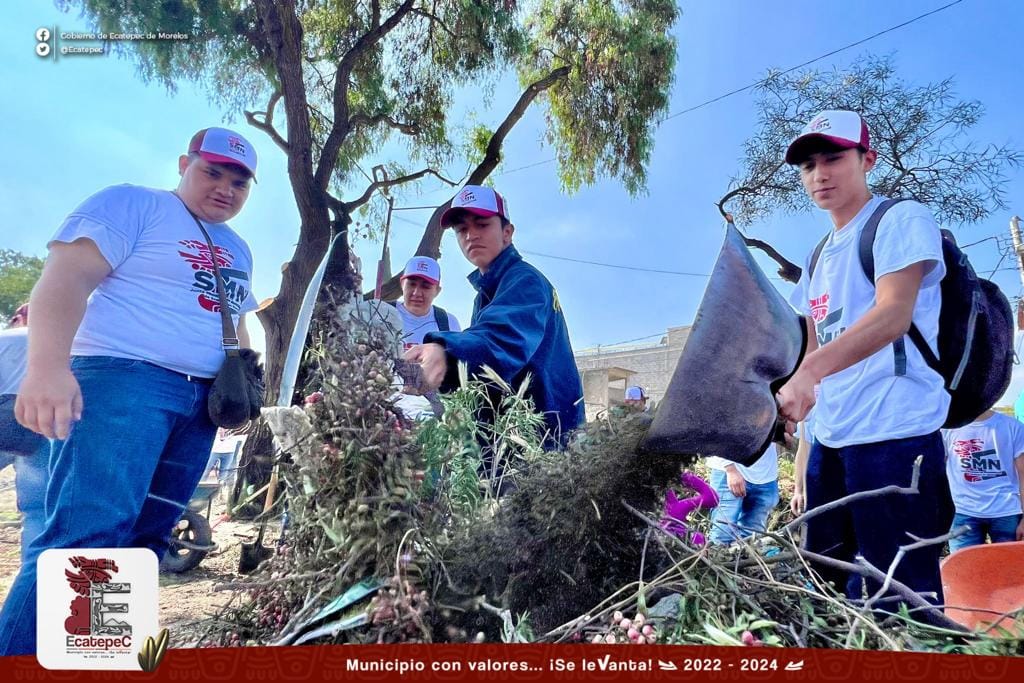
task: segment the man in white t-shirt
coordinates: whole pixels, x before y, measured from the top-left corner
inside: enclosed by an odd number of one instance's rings
[[[224,359],[220,307],[213,267],[215,258],[225,282],[227,304],[236,326],[239,346],[250,346],[243,316],[257,307],[252,292],[252,256],[244,240],[225,223],[239,213],[246,201],[256,170],[256,155],[250,143],[234,131],[210,127],[195,134],[178,160],[180,179],[175,192],[130,185],[111,186],[86,199],[66,219],[49,243],[49,257],[31,298],[32,321],[26,373],[17,399],[16,414],[21,425],[52,439],[44,531],[34,539],[0,613],[0,655],[27,654],[35,652],[36,556],[48,548],[145,547],[160,557],[167,548],[170,532],[201,478],[216,429],[206,410],[210,386]],[[212,254],[197,221],[202,221],[215,247]]]
[[[459,322],[454,315],[433,304],[441,290],[441,272],[439,263],[435,259],[425,256],[416,256],[409,260],[401,278],[403,300],[395,304],[403,324],[403,350],[408,350],[415,346],[423,343],[424,335],[430,332],[461,331]],[[431,402],[436,400],[436,392],[432,392],[427,396],[403,394],[396,400],[396,404],[408,418],[416,420],[435,415]]]
[[[777,395],[781,416],[798,423],[815,407],[814,441],[807,466],[807,506],[809,510],[853,493],[894,484],[909,486],[916,457],[921,456],[919,495],[888,495],[855,502],[807,521],[807,549],[851,562],[858,553],[876,568],[887,571],[900,546],[912,543],[914,538],[938,537],[948,531],[948,493],[940,428],[946,417],[950,398],[939,374],[930,368],[906,334],[912,322],[935,351],[940,307],[940,281],[945,274],[939,230],[929,209],[913,200],[896,203],[881,217],[873,243],[874,283],[867,279],[859,256],[860,235],[883,199],[871,194],[866,181],[878,155],[870,146],[868,127],[859,114],[849,111],[824,111],[813,118],[788,148],[785,161],[798,167],[805,190],[817,206],[829,213],[832,226],[814,264],[809,260],[789,301],[807,318],[809,345],[798,370]],[[895,578],[935,603],[942,603],[938,544],[908,552],[897,567]],[[852,598],[862,598],[861,578],[822,565],[817,570]],[[820,394],[816,401],[814,387],[820,383]],[[871,594],[878,586],[869,581]]]
[[[709,542],[716,544],[727,544],[756,532],[765,532],[767,525],[768,517],[779,501],[777,448],[774,443],[750,466],[743,466],[720,457],[708,457],[705,462],[711,470],[711,485],[719,496],[720,503],[712,512]]]
[[[988,410],[970,424],[960,428],[942,431],[946,452],[946,470],[956,511],[951,530],[966,526],[967,532],[949,541],[951,553],[969,546],[983,544],[988,536],[992,543],[1024,540],[1024,516],[1021,509],[1024,496],[1024,424],[1010,416]]]

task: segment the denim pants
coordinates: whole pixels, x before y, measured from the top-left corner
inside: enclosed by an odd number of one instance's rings
[[[234,481],[236,477],[238,455],[241,449],[241,444],[237,444],[232,452],[212,452],[204,470],[204,476],[208,475],[216,466],[218,475],[218,480],[221,485],[225,485]]]
[[[710,483],[717,493],[720,501],[718,506],[712,510],[711,522],[712,526],[709,536],[709,542],[716,544],[727,544],[756,532],[765,532],[769,515],[780,500],[777,480],[762,484],[746,483],[746,494],[742,497],[737,497],[729,490],[726,471],[715,469],[711,471]]]
[[[28,547],[27,558],[12,586],[0,615],[0,655],[33,654],[36,646],[36,557],[48,548],[146,547],[163,557],[173,527],[203,474],[216,430],[207,414],[208,383],[191,381],[184,376],[143,361],[106,357],[73,357],[71,367],[84,397],[82,419],[74,425],[68,440],[52,442],[45,502],[45,528]]]
[[[853,493],[876,489],[889,485],[910,486],[914,461],[919,455],[924,457],[920,468],[919,494],[887,494],[850,503],[807,520],[805,549],[851,563],[858,554],[883,573],[887,571],[900,546],[913,543],[908,533],[923,539],[941,536],[949,530],[952,508],[944,464],[945,452],[939,431],[923,436],[832,449],[815,442],[810,452],[806,476],[807,508],[811,510]],[[936,597],[925,597],[930,603],[943,604],[939,559],[942,543],[912,550],[905,555],[893,577],[918,593],[934,593]],[[863,584],[861,576],[819,564],[814,567],[821,576],[852,599],[863,599]],[[868,595],[876,593],[881,583],[868,579],[867,584]],[[889,611],[895,611],[897,604],[878,603]]]
[[[955,538],[950,539],[949,546],[951,553],[966,547],[984,544],[986,539],[986,535],[990,538],[992,543],[1011,542],[1016,540],[1016,530],[1022,519],[1022,514],[1010,515],[992,518],[981,518],[957,513],[954,517],[950,530],[966,525],[968,529],[965,533]]]
[[[45,527],[45,498],[48,479],[48,466],[51,450],[51,443],[44,438],[39,449],[34,455],[18,456],[14,461],[17,508],[22,515],[21,561],[24,566],[29,556],[28,550],[33,540],[42,533]]]

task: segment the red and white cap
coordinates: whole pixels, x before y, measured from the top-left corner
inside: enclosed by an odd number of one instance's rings
[[[503,197],[498,192],[491,188],[477,185],[466,185],[459,191],[451,201],[451,206],[442,215],[440,221],[442,227],[449,227],[452,215],[461,210],[480,216],[487,217],[496,215],[510,221],[507,203]]]
[[[199,131],[192,137],[188,149],[188,154],[197,153],[206,161],[211,163],[237,165],[241,167],[255,177],[257,162],[256,152],[251,143],[238,133],[224,128],[211,127]]]
[[[440,286],[441,273],[439,264],[435,259],[424,256],[416,256],[409,260],[400,279],[403,280],[407,278],[418,277]]]
[[[843,110],[829,110],[821,112],[811,119],[799,135],[789,144],[784,160],[789,164],[798,164],[805,160],[809,155],[825,148],[840,149],[860,148],[865,151],[870,150],[868,126],[857,112]]]

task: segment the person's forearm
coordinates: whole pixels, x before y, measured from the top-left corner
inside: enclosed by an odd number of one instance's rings
[[[252,348],[250,336],[247,327],[247,323],[243,314],[239,319],[239,324],[237,327],[236,333],[239,341],[240,348],[246,349],[250,349]]]
[[[1021,501],[1022,513],[1024,513],[1024,455],[1018,455],[1014,462],[1015,467],[1018,479],[1019,495],[1020,493]]]
[[[802,434],[795,458],[794,467],[794,472],[795,488],[797,492],[804,492],[805,486],[807,463],[809,457],[810,445],[805,435]]]
[[[92,288],[54,268],[45,270],[32,292],[30,299],[31,321],[29,335],[28,368],[49,369],[60,366],[68,367],[72,342],[85,313],[87,300]]]
[[[895,305],[887,306],[877,305],[849,328],[828,344],[817,348],[806,356],[801,364],[800,369],[811,374],[816,384],[826,377],[841,371],[865,359],[907,333],[910,321],[905,321],[901,306]]]

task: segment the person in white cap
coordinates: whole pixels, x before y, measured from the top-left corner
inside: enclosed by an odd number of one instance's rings
[[[624,396],[624,403],[627,407],[641,412],[647,410],[648,404],[648,396],[641,386],[631,386],[626,389]]]
[[[826,110],[813,117],[787,150],[785,160],[798,168],[804,188],[815,204],[829,213],[831,231],[810,256],[790,301],[807,319],[809,346],[798,370],[777,394],[781,416],[798,423],[814,407],[814,438],[806,470],[806,503],[809,511],[852,493],[892,485],[909,486],[917,457],[921,457],[918,495],[888,495],[855,502],[807,520],[806,548],[851,563],[858,554],[883,572],[888,570],[900,546],[941,535],[949,529],[950,506],[941,433],[950,400],[943,381],[906,337],[912,323],[936,354],[940,304],[940,282],[945,273],[940,231],[929,208],[915,201],[888,202],[872,194],[866,180],[879,155],[871,148],[868,126],[858,112]],[[907,552],[895,569],[895,578],[936,604],[943,603],[939,564],[940,543]],[[860,577],[820,565],[819,572],[854,599],[864,595]],[[866,243],[874,266],[873,282],[867,275],[861,247]],[[869,580],[868,594],[874,594],[880,585]],[[860,240],[874,231],[873,243]],[[892,610],[898,606],[890,600],[884,608]]]
[[[180,179],[175,192],[130,185],[111,186],[86,199],[66,219],[49,243],[49,257],[30,298],[32,316],[26,373],[16,403],[16,417],[23,426],[52,440],[44,531],[34,539],[0,614],[0,655],[34,653],[36,630],[36,556],[48,548],[143,547],[163,556],[172,529],[202,476],[216,430],[207,413],[207,394],[224,358],[220,309],[212,261],[217,258],[241,348],[250,346],[244,316],[258,306],[252,294],[252,255],[245,241],[225,223],[239,213],[246,201],[258,166],[254,148],[242,135],[224,128],[206,128],[196,133],[177,162]],[[197,220],[201,221],[215,246],[212,254]]]
[[[425,256],[416,256],[409,260],[401,278],[403,300],[395,304],[403,324],[403,339],[404,351],[422,343],[425,335],[431,332],[460,331],[461,327],[456,317],[433,303],[441,290],[441,272],[439,263],[435,259]],[[435,416],[432,391],[429,397],[404,393],[397,398],[396,404],[408,418],[415,420]]]
[[[441,272],[439,263],[435,259],[425,256],[416,256],[409,260],[401,277],[403,300],[395,304],[403,322],[403,343],[406,350],[422,343],[424,337],[427,333],[437,331],[461,330],[459,322],[455,316],[433,303],[441,291]]]
[[[447,391],[458,387],[458,362],[467,363],[470,375],[477,375],[484,366],[490,367],[506,382],[517,389],[529,377],[526,393],[544,417],[546,428],[545,448],[555,449],[565,444],[570,434],[584,419],[583,389],[572,351],[565,319],[555,289],[539,270],[524,261],[512,244],[514,229],[504,197],[492,188],[468,185],[460,189],[441,218],[441,225],[455,230],[463,254],[477,269],[468,276],[477,293],[470,327],[462,332],[432,332],[425,335],[423,344],[406,351],[406,360],[421,363],[425,386]]]

